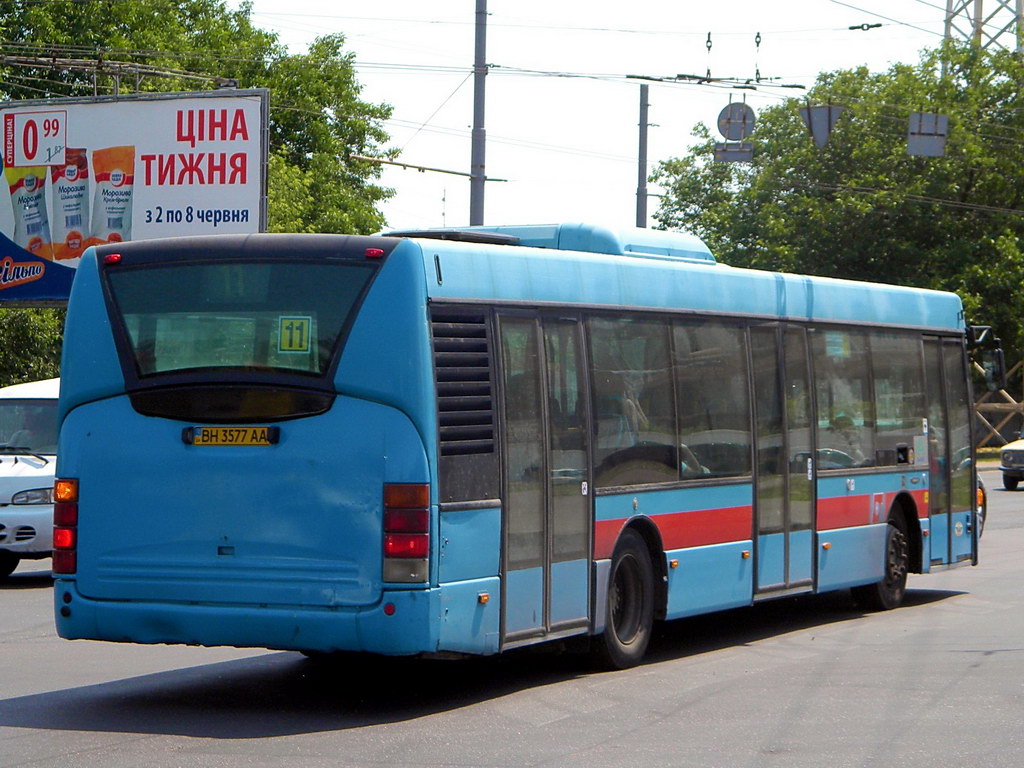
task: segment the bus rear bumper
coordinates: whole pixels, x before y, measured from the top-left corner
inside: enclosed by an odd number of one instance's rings
[[[368,651],[391,655],[410,655],[435,652],[439,650],[438,629],[442,602],[440,589],[385,591],[377,604],[355,608],[307,608],[288,606],[226,605],[206,605],[160,602],[97,600],[80,595],[74,579],[56,579],[54,591],[56,627],[59,636],[66,639],[85,639],[152,644],[249,647],[318,652],[347,651]]]

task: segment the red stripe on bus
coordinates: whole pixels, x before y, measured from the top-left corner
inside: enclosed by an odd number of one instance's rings
[[[750,539],[752,534],[752,507],[748,505],[738,507],[702,510],[657,515],[650,518],[657,526],[661,535],[664,550],[670,550],[709,545]],[[594,559],[609,558],[620,533],[627,519],[597,521],[595,526]]]
[[[819,531],[866,525],[871,522],[872,506],[872,495],[849,496],[819,499],[817,505],[817,527]]]
[[[881,494],[866,494],[819,499],[817,505],[817,530],[822,531],[885,522],[889,511],[896,496],[897,492],[888,492]],[[908,492],[915,503],[917,516],[921,518],[928,518],[928,509],[926,501],[927,489],[922,489]],[[885,496],[880,508],[875,515],[874,500],[876,496]]]
[[[751,539],[753,524],[753,513],[751,505],[728,508],[701,510],[657,515],[650,518],[658,527],[665,551]],[[883,494],[863,494],[852,496],[819,499],[817,505],[817,530],[821,531],[865,525],[884,521],[897,493],[889,492]],[[628,519],[599,520],[595,526],[594,559],[609,558],[621,531]],[[919,518],[928,518],[927,489],[908,492],[915,502]],[[877,519],[874,519],[874,499],[876,495],[885,496]]]

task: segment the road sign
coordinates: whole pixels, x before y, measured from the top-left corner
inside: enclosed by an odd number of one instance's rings
[[[718,131],[729,141],[741,141],[751,134],[754,128],[755,116],[753,109],[743,102],[730,102],[720,113],[718,119]]]

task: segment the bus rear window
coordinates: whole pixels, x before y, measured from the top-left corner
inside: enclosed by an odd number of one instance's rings
[[[137,376],[143,377],[210,370],[281,371],[303,375],[322,376],[327,372],[339,341],[374,270],[370,265],[335,261],[231,261],[219,262],[190,262],[122,268],[108,271],[109,286],[124,327]]]

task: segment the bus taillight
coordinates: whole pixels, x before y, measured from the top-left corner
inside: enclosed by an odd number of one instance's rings
[[[426,558],[429,553],[429,534],[423,533],[410,534],[406,533],[385,533],[385,558]]]
[[[54,488],[54,518],[52,571],[56,574],[74,574],[77,569],[78,480],[76,479],[61,478],[56,480]]]
[[[429,572],[428,565],[430,541],[429,537],[430,515],[429,509],[430,489],[428,484],[389,484],[384,486],[383,535],[383,549],[384,559],[383,576],[385,582],[413,583],[427,581]]]

